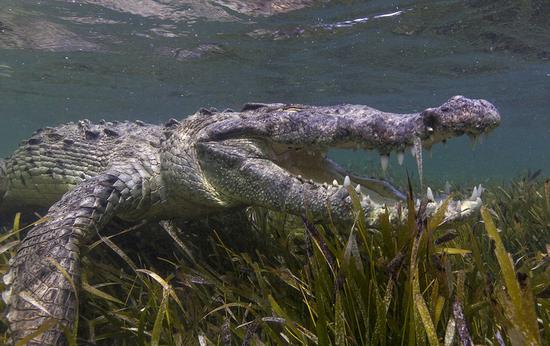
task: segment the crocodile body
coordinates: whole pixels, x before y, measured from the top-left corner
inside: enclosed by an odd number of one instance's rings
[[[479,135],[499,125],[500,115],[490,102],[455,96],[439,107],[412,114],[387,113],[363,105],[315,106],[279,104],[247,104],[241,112],[202,110],[180,122],[173,120],[161,126],[135,122],[104,122],[94,124],[86,120],[38,131],[20,146],[12,156],[0,164],[0,209],[37,208],[49,207],[45,223],[35,226],[21,243],[16,255],[10,262],[10,269],[3,279],[7,289],[2,295],[8,306],[7,318],[13,342],[20,340],[51,318],[60,322],[45,333],[34,338],[30,344],[53,345],[65,343],[62,326],[73,326],[76,302],[72,287],[57,266],[61,266],[77,284],[79,277],[80,248],[115,216],[128,221],[176,218],[198,218],[233,208],[259,206],[299,215],[307,213],[317,220],[329,220],[336,223],[351,223],[356,216],[352,211],[350,194],[353,188],[357,191],[369,223],[375,228],[378,214],[386,208],[369,198],[365,187],[387,198],[400,199],[401,194],[388,183],[350,174],[325,156],[329,148],[358,148],[378,150],[384,159],[393,151],[402,157],[403,151],[414,145],[428,146],[462,134]],[[470,215],[480,204],[479,193],[470,200],[451,203],[446,211],[449,220]],[[399,219],[398,206],[388,204],[392,217]],[[344,184],[327,184],[335,179]]]

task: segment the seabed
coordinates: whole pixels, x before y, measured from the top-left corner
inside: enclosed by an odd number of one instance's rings
[[[121,345],[230,345],[333,344],[337,345],[458,344],[544,345],[550,338],[550,180],[531,173],[506,185],[486,186],[480,215],[453,225],[444,224],[442,212],[427,219],[413,214],[402,225],[392,225],[382,214],[379,229],[367,229],[357,209],[358,220],[351,229],[341,229],[329,224],[314,224],[291,216],[256,208],[231,219],[232,227],[223,219],[181,224],[167,222],[137,227],[112,225],[110,231],[88,246],[84,252],[78,336],[68,336],[76,344]],[[3,275],[24,229],[18,216],[10,229],[0,239],[0,267]],[[7,343],[7,325],[2,321],[0,343]]]

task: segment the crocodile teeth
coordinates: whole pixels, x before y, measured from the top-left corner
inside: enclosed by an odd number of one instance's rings
[[[359,184],[355,187],[355,191],[358,193],[362,192],[361,191],[361,185]]]
[[[449,195],[451,192],[451,187],[452,187],[450,183],[447,180],[445,183],[444,190],[447,195]]]
[[[3,281],[5,285],[10,285],[12,283],[13,279],[13,273],[11,270],[3,276]]]
[[[473,189],[470,199],[472,200],[476,200],[474,199],[476,198],[478,194],[477,187],[475,186],[474,185]]]
[[[435,200],[432,189],[429,187],[428,186],[426,195],[428,200],[431,201],[435,201]]]
[[[347,188],[347,187],[351,185],[351,182],[349,176],[346,175],[344,179],[343,186]]]
[[[11,322],[16,318],[16,312],[13,310],[9,310],[9,311],[6,315],[6,319]]]
[[[398,152],[397,155],[398,164],[401,165],[403,164],[404,160],[404,152]]]
[[[423,184],[423,172],[422,145],[421,138],[417,137],[414,140],[414,155],[412,155],[416,158],[417,164],[417,168],[419,176],[420,184],[421,188]]]
[[[362,199],[362,203],[369,203],[371,202],[370,197],[369,195],[364,195]]]
[[[332,183],[333,186],[339,186],[339,185],[336,179],[334,179]]]
[[[478,187],[474,186],[470,200],[474,201],[478,199],[476,198],[480,198],[483,191],[483,186],[482,188],[481,183]]]
[[[7,291],[2,292],[2,300],[6,303],[4,304],[9,305],[11,300],[12,290],[11,286]]]
[[[381,166],[384,173],[387,170],[389,162],[389,155],[381,155],[380,158]]]

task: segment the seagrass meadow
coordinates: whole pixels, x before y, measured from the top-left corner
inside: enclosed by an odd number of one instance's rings
[[[366,228],[359,210],[353,229],[339,229],[260,209],[251,209],[233,219],[231,228],[223,220],[182,224],[164,221],[159,224],[112,225],[109,232],[103,231],[85,250],[81,288],[78,292],[80,321],[74,330],[65,330],[71,345],[492,345],[548,345],[550,338],[550,181],[530,175],[502,186],[491,186],[486,190],[480,215],[466,221],[449,225],[442,222],[443,214],[436,212],[430,219],[423,218],[423,203],[402,225],[392,225],[382,214],[379,229]],[[18,215],[12,229],[2,233],[0,251],[1,272],[6,272],[9,260],[25,229]],[[7,327],[3,322],[0,343],[7,343]],[[45,331],[53,325],[47,321],[37,333]]]

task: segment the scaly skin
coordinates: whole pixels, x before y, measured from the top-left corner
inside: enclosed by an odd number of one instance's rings
[[[349,178],[345,179],[345,186],[331,186],[321,182],[341,177],[343,169],[324,157],[328,148],[351,148],[378,149],[382,155],[404,150],[420,140],[425,147],[461,134],[477,135],[489,131],[500,123],[499,113],[489,102],[456,96],[439,107],[412,114],[395,114],[383,112],[361,105],[346,105],[321,107],[277,104],[249,104],[240,112],[203,110],[179,123],[173,120],[162,126],[133,122],[92,124],[87,121],[39,130],[0,166],[0,203],[4,210],[15,210],[29,205],[34,208],[51,206],[47,214],[47,222],[34,227],[23,241],[4,278],[8,290],[2,295],[8,306],[7,316],[13,342],[20,340],[51,318],[60,323],[31,341],[35,345],[56,345],[65,343],[61,325],[73,327],[76,305],[75,296],[69,283],[55,265],[60,265],[78,285],[80,248],[98,231],[115,216],[125,220],[177,218],[195,218],[233,208],[259,206],[299,215],[307,213],[317,220],[330,220],[336,223],[353,222]],[[451,203],[447,211],[448,220],[469,216],[480,206],[479,193],[469,201]],[[385,207],[371,200],[364,189],[356,187],[369,224],[375,227],[378,215]],[[402,198],[389,183],[351,175],[351,181],[357,181],[387,197]],[[388,205],[392,217],[398,222],[397,206]],[[433,202],[430,211],[438,205]]]

